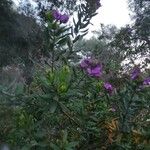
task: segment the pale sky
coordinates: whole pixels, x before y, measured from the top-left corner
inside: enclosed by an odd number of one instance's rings
[[[131,23],[130,17],[129,14],[130,13],[128,8],[128,4],[127,1],[129,0],[101,0],[102,7],[99,8],[97,12],[98,12],[97,16],[93,17],[91,21],[93,25],[93,27],[91,24],[90,29],[91,32],[92,31],[100,29],[100,23],[101,23],[105,24],[103,25],[112,24],[118,27],[119,28],[126,25],[127,24]],[[90,31],[86,37],[89,38],[92,36],[92,35]]]
[[[101,0],[102,7],[100,7],[98,11],[98,15],[93,18],[92,21],[96,27],[98,25],[101,23],[108,24],[113,24],[117,26],[118,27],[124,26],[126,24],[130,22],[130,18],[129,13],[127,0]]]

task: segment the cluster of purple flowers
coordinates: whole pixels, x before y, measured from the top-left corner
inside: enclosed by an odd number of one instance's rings
[[[95,61],[90,58],[86,58],[82,60],[80,64],[80,67],[86,71],[86,73],[92,77],[100,77],[102,74],[102,65],[100,63],[96,63],[96,61]],[[111,94],[113,91],[113,87],[110,83],[106,82],[105,84],[104,82],[104,87],[107,92]]]
[[[140,76],[141,72],[140,68],[137,67],[135,68],[131,71],[131,75],[130,76],[132,80],[135,80]],[[139,87],[143,88],[146,86],[149,86],[150,84],[150,77],[148,77],[144,79],[143,83],[144,84]]]
[[[94,77],[100,77],[102,74],[102,65],[91,58],[86,58],[82,60],[80,64],[80,66],[89,76]],[[135,80],[140,77],[141,72],[140,68],[136,67],[131,71],[131,72],[130,76],[131,80]],[[110,94],[112,94],[114,90],[114,88],[111,83],[108,82],[104,82],[103,86],[106,91]],[[144,86],[149,86],[150,84],[150,77],[148,77],[143,80],[143,85],[139,86],[142,88],[146,87]]]
[[[85,58],[87,59],[83,59],[80,64],[80,67],[86,71],[88,75],[92,76],[93,77],[100,77],[102,74],[102,65],[98,64],[100,63],[96,63],[90,58]]]
[[[66,14],[61,14],[58,10],[54,10],[52,14],[55,20],[56,19],[58,21],[60,21],[62,23],[67,23],[69,19],[69,16]]]

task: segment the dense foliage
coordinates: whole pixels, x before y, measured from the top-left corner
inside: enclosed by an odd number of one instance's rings
[[[131,31],[129,26],[119,30],[112,26],[106,27],[102,26],[101,33],[98,33],[98,38],[94,38],[89,40],[82,40],[87,33],[91,18],[96,15],[96,11],[100,6],[99,0],[95,0],[95,4],[88,0],[78,3],[67,0],[62,5],[60,1],[50,1],[50,9],[43,6],[39,7],[39,14],[41,18],[41,24],[34,22],[32,28],[25,27],[24,35],[20,34],[11,50],[6,47],[10,44],[5,38],[3,34],[1,39],[4,39],[5,45],[4,49],[1,48],[3,44],[0,43],[0,50],[14,52],[15,56],[8,52],[8,57],[4,56],[2,58],[10,60],[19,66],[13,68],[8,66],[2,69],[0,84],[0,143],[3,148],[7,146],[15,150],[96,150],[150,150],[150,131],[149,127],[150,123],[150,113],[149,109],[150,105],[150,82],[149,69],[145,69],[144,66],[140,66],[135,65],[129,70],[124,69],[121,64],[125,58],[133,58],[133,52],[138,41],[132,39],[135,35],[137,29],[134,24]],[[29,21],[35,17],[27,13],[28,11],[19,14],[10,10],[15,15],[23,17],[24,22]],[[1,24],[7,21],[13,26],[16,22],[16,18],[12,18],[14,23],[0,16],[1,21],[0,24],[0,34],[6,32]],[[18,48],[19,40],[20,36],[25,43],[26,49]],[[72,11],[76,11],[77,17],[73,19],[73,24],[68,24],[72,14]],[[24,27],[22,23],[19,27],[11,28],[10,31],[19,33],[20,29]],[[1,60],[1,66],[10,65],[7,61],[6,65]],[[149,53],[147,45],[143,51]],[[11,9],[11,6],[8,1],[7,7]],[[38,28],[40,32],[39,36],[36,33]],[[61,11],[61,7],[69,11]],[[4,5],[0,5],[0,9],[4,7]],[[9,36],[10,40],[15,39]],[[12,79],[14,75],[16,80]],[[25,33],[30,30],[27,35]],[[139,54],[137,50],[135,54]],[[142,49],[139,53],[142,54]]]

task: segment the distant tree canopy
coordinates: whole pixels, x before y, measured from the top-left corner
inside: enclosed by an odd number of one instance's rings
[[[150,1],[148,0],[133,0],[131,1],[130,1],[129,5],[134,14],[133,15],[133,19],[135,22],[133,27],[134,29],[134,35],[135,39],[139,42],[141,42],[141,51],[150,52]]]
[[[5,52],[7,51],[3,51],[4,48],[7,44],[10,39],[10,35],[12,35],[12,27],[13,29],[12,25],[14,22],[14,18],[13,14],[14,14],[11,8],[11,4],[13,4],[9,1],[5,0],[0,0],[0,15],[1,13],[0,18],[0,39],[1,37],[0,42],[0,66],[4,65],[1,63],[8,63],[5,61],[9,61],[4,59],[4,58],[8,59],[9,56],[10,55]]]
[[[34,58],[37,56],[41,47],[42,41],[42,31],[41,27],[37,24],[34,18],[20,14],[12,9],[12,1],[6,0],[1,0],[0,5],[0,16],[0,68],[12,64],[19,64],[23,67],[24,73],[23,73],[26,80],[31,81],[31,77],[33,73],[32,69],[33,67],[33,62],[31,61],[31,57]]]
[[[39,8],[47,9],[45,8],[52,9],[53,7],[57,8],[55,7],[62,9],[60,10],[64,10],[68,11],[68,13],[72,14],[74,10],[75,12],[77,9],[77,5],[84,4],[86,3],[90,13],[91,12],[92,12],[96,10],[98,6],[99,7],[100,7],[100,3],[96,0],[90,1],[92,0],[79,0],[81,1],[77,0],[35,0],[35,2],[41,7]]]
[[[0,4],[0,13],[4,15],[0,15],[0,33],[1,37],[0,44],[0,66],[8,65],[9,64],[13,62],[14,64],[17,58],[18,59],[20,58],[27,62],[29,58],[28,59],[29,52],[29,48],[30,50],[32,49],[33,50],[38,47],[40,36],[40,28],[36,23],[34,19],[26,16],[22,14],[19,14],[12,9],[12,4],[10,1],[4,0],[3,1],[1,0],[2,1]]]
[[[150,63],[150,18],[150,1],[148,0],[133,0],[128,2],[131,12],[132,10],[132,21],[133,23],[124,27],[123,27],[114,34],[113,38],[111,38],[110,42],[110,46],[112,50],[112,51],[116,51],[119,52],[119,57],[121,56],[123,60],[125,59],[129,59],[131,64],[135,64],[135,60],[137,60],[137,58],[141,58],[140,59],[139,63],[144,67],[149,65]],[[103,32],[99,34],[99,39],[103,40],[106,36],[108,41],[109,37],[107,36]],[[129,66],[128,67],[131,65],[128,63]]]
[[[149,57],[150,55],[150,15],[150,1],[148,0],[131,0],[133,1],[129,1],[129,5],[130,9],[132,12],[132,18],[133,24],[129,25],[128,25],[125,27],[121,28],[120,33],[119,31],[117,35],[116,33],[115,39],[113,43],[113,46],[126,51],[126,55],[128,56],[132,55],[133,56],[139,54],[137,55],[145,56]]]
[[[150,1],[148,0],[131,0],[130,2],[129,0],[129,5],[132,12],[133,12],[133,16],[132,19],[135,20],[135,25],[134,23],[136,30],[136,32],[138,36],[141,40],[146,40],[144,41],[149,42],[148,40],[148,36],[150,36],[150,16],[149,18],[150,14]]]

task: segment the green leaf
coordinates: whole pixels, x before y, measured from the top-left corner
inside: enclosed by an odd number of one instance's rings
[[[21,150],[30,150],[30,146],[28,145],[26,145],[22,147]]]
[[[61,45],[65,45],[67,43],[68,39],[67,37],[61,39],[55,44]]]
[[[80,143],[78,142],[70,142],[68,145],[69,148],[74,148]]]
[[[42,130],[43,131],[38,131],[35,135],[36,138],[41,139],[47,134]]]
[[[63,143],[66,143],[67,142],[67,138],[68,136],[67,130],[64,130],[63,133]]]
[[[57,102],[53,101],[50,103],[50,108],[49,109],[51,113],[54,113],[56,110],[58,105]]]
[[[31,140],[33,141],[30,141],[30,143],[33,147],[34,146],[38,145],[38,142],[35,140]]]
[[[46,19],[51,22],[53,21],[53,17],[51,12],[47,12],[46,15]]]
[[[15,90],[16,95],[19,95],[23,93],[24,91],[24,85],[20,83],[21,84],[18,84]]]
[[[52,149],[53,150],[62,150],[55,144],[51,143],[50,146]]]
[[[59,27],[57,23],[55,21],[52,25],[52,28],[51,29],[55,30]]]
[[[59,36],[65,33],[65,32],[70,30],[72,28],[70,27],[65,28],[67,27],[61,27],[55,32],[55,36]],[[66,32],[69,34],[71,33]]]

